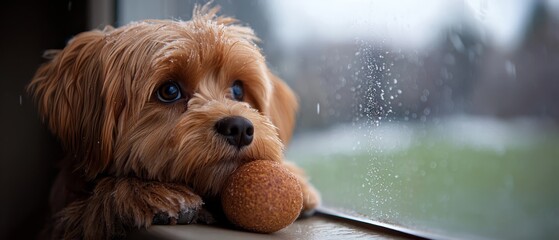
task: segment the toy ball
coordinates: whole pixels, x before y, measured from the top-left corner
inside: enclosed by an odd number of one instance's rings
[[[298,181],[294,175],[289,171],[276,162],[264,160],[253,161],[241,166],[230,176],[221,197],[222,206],[226,217],[235,225],[243,229],[255,232],[264,233],[270,233],[275,232],[289,225],[295,221],[301,212],[303,201],[302,191]]]

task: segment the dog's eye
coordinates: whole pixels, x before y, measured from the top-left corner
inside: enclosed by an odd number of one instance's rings
[[[159,100],[165,103],[170,103],[175,101],[181,98],[182,96],[181,91],[179,86],[176,82],[172,81],[168,81],[162,85],[158,88],[156,93]]]
[[[233,84],[231,88],[232,97],[233,99],[238,101],[242,101],[244,97],[244,89],[243,84],[240,80],[236,80]]]

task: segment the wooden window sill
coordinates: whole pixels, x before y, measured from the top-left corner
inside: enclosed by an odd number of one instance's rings
[[[253,240],[270,239],[338,239],[421,239],[421,237],[370,224],[356,222],[342,217],[333,217],[330,215],[319,213],[314,216],[307,218],[298,220],[286,228],[271,234],[261,234],[248,232],[219,226],[211,225],[194,224],[190,225],[156,226],[131,234],[128,239],[201,239]]]

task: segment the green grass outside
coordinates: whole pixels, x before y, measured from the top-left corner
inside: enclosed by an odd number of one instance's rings
[[[301,155],[307,159],[299,159],[296,153],[290,158],[298,160],[309,174],[314,185],[321,191],[325,206],[341,208],[364,214],[373,219],[452,237],[514,239],[559,238],[559,139],[557,135],[548,135],[527,146],[510,147],[500,152],[492,150],[457,145],[433,136],[425,136],[420,139],[416,138],[406,150],[387,152],[370,152],[358,151],[354,154],[337,154],[317,157]]]

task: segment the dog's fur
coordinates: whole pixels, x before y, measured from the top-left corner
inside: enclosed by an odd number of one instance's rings
[[[157,214],[165,213],[171,224],[179,222],[186,216],[186,222],[205,222],[212,220],[203,206],[205,200],[217,198],[226,179],[238,166],[249,161],[260,159],[282,162],[298,176],[304,193],[304,211],[312,210],[319,202],[319,195],[307,181],[302,171],[292,164],[283,161],[283,147],[290,139],[297,107],[296,98],[287,85],[269,71],[260,50],[255,44],[258,40],[251,29],[237,24],[235,19],[216,15],[219,9],[206,6],[195,8],[192,21],[151,20],[133,23],[122,27],[86,32],[75,36],[63,50],[51,53],[52,60],[39,68],[28,89],[36,101],[41,115],[51,130],[60,140],[67,153],[51,193],[51,205],[54,225],[50,233],[53,237],[94,239],[121,236],[129,229],[149,227]],[[254,139],[251,144],[239,149],[228,144],[214,129],[216,122],[228,116],[242,116],[254,124]],[[186,97],[172,103],[160,103],[155,93],[158,87],[169,80],[177,81]],[[242,81],[245,88],[244,102],[232,100],[231,86],[236,79]]]

